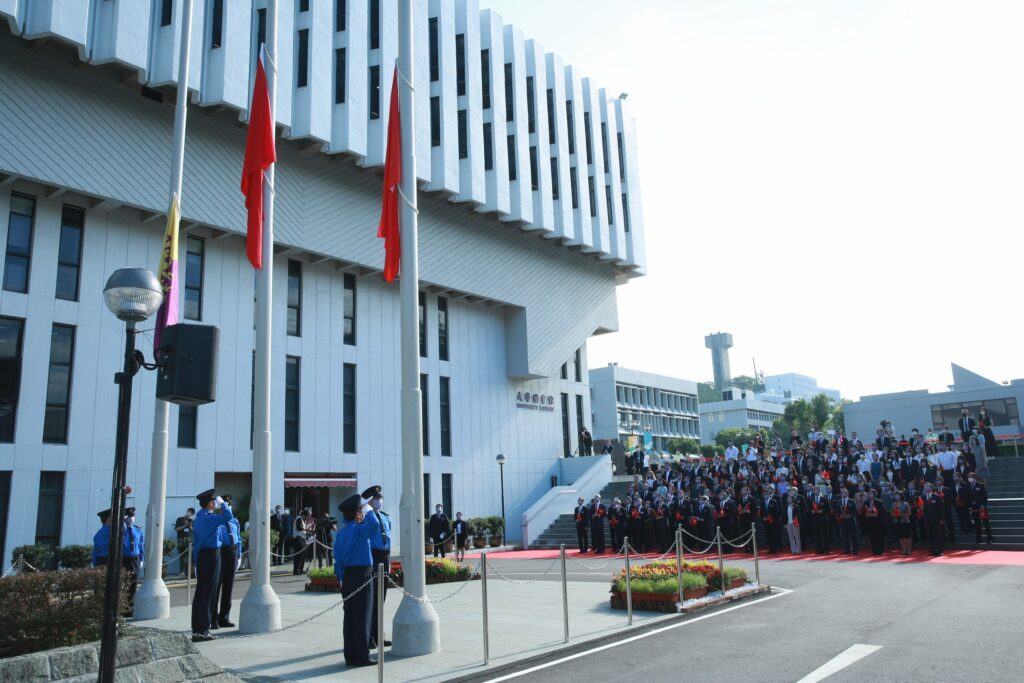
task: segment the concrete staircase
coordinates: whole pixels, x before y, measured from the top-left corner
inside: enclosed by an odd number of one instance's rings
[[[568,548],[577,548],[577,541],[574,517],[571,508],[563,514],[544,532],[537,539],[529,548],[534,549],[558,549],[563,542]],[[603,503],[610,506],[612,500],[617,496],[624,497],[632,481],[632,476],[615,475],[612,480],[600,493]],[[609,538],[606,529],[606,545]],[[575,500],[572,506],[575,507]]]
[[[992,476],[988,479],[989,513],[995,542],[990,546],[984,543],[975,547],[973,536],[960,538],[970,538],[970,543],[960,543],[957,547],[973,547],[1006,550],[1024,550],[1024,458],[1004,457],[988,460]]]

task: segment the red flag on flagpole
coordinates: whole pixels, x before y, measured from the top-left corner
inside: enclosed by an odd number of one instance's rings
[[[399,186],[401,179],[401,133],[398,86],[398,70],[396,65],[393,79],[387,137],[387,146],[384,167],[384,180],[381,216],[377,236],[385,240],[385,255],[384,278],[387,282],[392,282],[399,273],[401,248],[400,243],[399,208]]]
[[[276,161],[275,137],[262,50],[258,61],[253,91],[240,191],[246,196],[246,205],[248,214],[247,229],[247,256],[254,268],[259,269],[262,265],[263,201],[264,172],[268,166]]]

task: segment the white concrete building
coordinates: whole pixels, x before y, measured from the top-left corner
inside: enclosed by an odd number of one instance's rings
[[[723,401],[704,403],[699,405],[700,435],[702,443],[713,444],[717,433],[728,428],[771,430],[773,423],[784,414],[784,406],[778,403],[760,400],[751,392],[737,388],[728,388],[723,393]]]
[[[624,368],[612,363],[606,367],[590,369],[590,390],[593,419],[592,434],[595,440],[617,440],[626,445],[632,435],[641,443],[644,432],[651,432],[654,450],[667,451],[669,441],[676,438],[699,439],[697,388],[696,382]]]
[[[514,520],[548,488],[559,457],[572,452],[590,404],[586,371],[586,339],[617,328],[616,285],[644,272],[644,244],[633,121],[623,103],[473,0],[415,0],[417,172],[423,184],[419,202],[426,501],[474,516],[500,513],[497,453],[504,453],[507,517]],[[6,566],[13,546],[29,543],[89,543],[97,525],[95,512],[109,506],[122,326],[104,307],[100,290],[111,271],[127,265],[157,269],[166,212],[182,2],[167,0],[110,1],[0,1],[0,245],[5,246],[0,299],[0,546]],[[377,0],[279,2],[277,194],[272,383],[273,503],[331,509],[349,490],[380,482],[394,511],[400,495],[398,286],[382,282],[383,242],[376,237],[392,68],[397,50],[396,4]],[[217,402],[191,410],[172,407],[167,528],[199,491],[212,486],[234,493],[238,510],[245,510],[249,490],[254,276],[244,256],[245,211],[239,187],[250,85],[265,26],[265,0],[195,2],[180,253],[184,316],[221,329]],[[154,401],[154,376],[143,371],[135,380],[128,476],[131,505],[146,510]]]
[[[824,394],[837,403],[841,400],[840,390],[819,387],[816,378],[795,373],[786,373],[777,375],[769,375],[764,377],[765,391],[757,395],[758,400],[766,401],[785,405],[799,399],[809,399],[819,394]]]

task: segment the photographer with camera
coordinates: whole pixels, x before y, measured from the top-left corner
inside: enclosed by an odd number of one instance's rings
[[[316,520],[315,537],[317,542],[315,548],[315,555],[318,568],[322,568],[326,559],[326,566],[330,567],[334,564],[333,549],[333,541],[334,533],[338,528],[338,519],[326,513],[322,513]]]

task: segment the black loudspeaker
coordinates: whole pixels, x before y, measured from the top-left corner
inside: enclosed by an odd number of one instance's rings
[[[216,383],[219,328],[207,325],[175,324],[166,327],[162,333],[156,394],[159,399],[180,405],[200,405],[212,402],[216,399]]]

